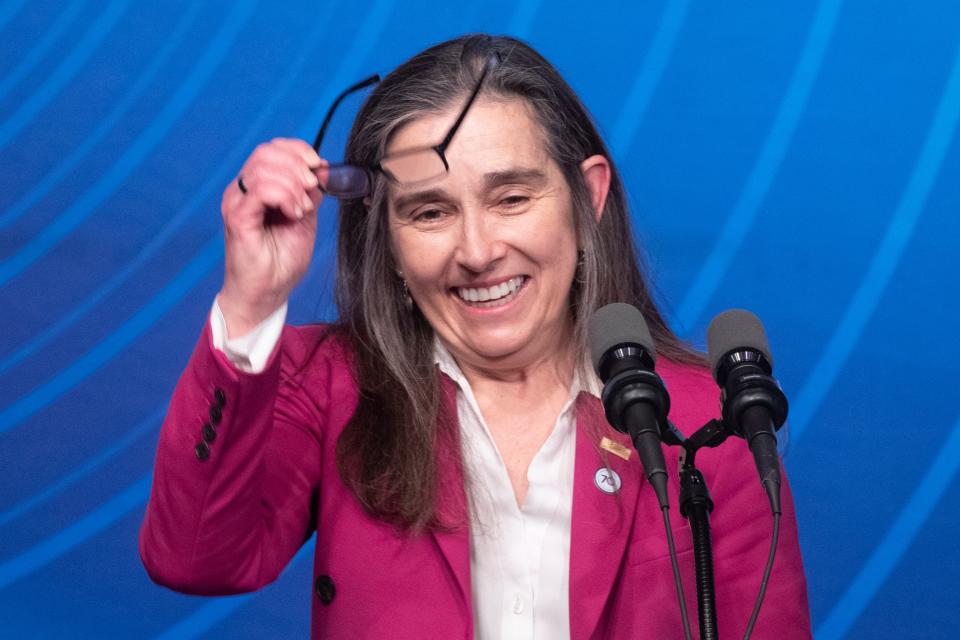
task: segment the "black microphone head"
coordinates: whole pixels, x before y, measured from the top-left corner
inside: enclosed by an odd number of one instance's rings
[[[771,367],[773,363],[763,325],[756,315],[746,310],[740,309],[730,309],[719,314],[710,322],[707,332],[708,356],[715,379],[717,378],[719,366],[723,357],[732,351],[746,349],[758,351],[765,357]]]
[[[590,318],[588,336],[592,362],[595,370],[599,371],[600,360],[609,349],[621,344],[640,344],[653,360],[656,356],[653,341],[645,321],[640,311],[633,306],[625,303],[611,303],[597,310]]]

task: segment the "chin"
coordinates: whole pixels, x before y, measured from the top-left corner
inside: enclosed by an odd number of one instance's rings
[[[471,336],[465,342],[465,346],[478,355],[486,359],[495,360],[506,358],[518,352],[533,341],[533,336],[528,332],[511,331],[505,336],[505,332],[497,331]]]

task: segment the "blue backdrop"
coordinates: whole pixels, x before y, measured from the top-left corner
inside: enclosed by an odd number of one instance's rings
[[[623,173],[662,301],[678,331],[701,345],[709,318],[727,306],[749,307],[765,321],[783,385],[792,401],[791,440],[786,461],[797,499],[814,623],[819,638],[953,638],[960,593],[953,581],[960,555],[954,539],[960,496],[954,478],[960,458],[960,407],[956,401],[958,288],[950,267],[958,246],[960,199],[960,4],[946,0],[917,3],[870,0],[790,2],[703,2],[667,0],[622,3],[480,0],[416,4],[391,0],[271,3],[258,1],[134,3],[128,0],[0,1],[0,635],[7,637],[306,637],[309,628],[310,548],[301,553],[276,584],[252,596],[212,599],[182,596],[150,584],[138,560],[135,541],[148,492],[155,442],[167,399],[198,335],[222,276],[219,196],[255,143],[278,135],[311,138],[334,94],[373,71],[386,71],[430,44],[467,31],[505,32],[527,39],[557,65],[592,110]],[[316,259],[290,310],[293,322],[331,317],[330,282],[335,213],[332,201],[324,204]],[[325,155],[337,159],[354,102],[329,139]]]

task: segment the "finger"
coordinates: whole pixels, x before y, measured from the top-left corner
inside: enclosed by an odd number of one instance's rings
[[[305,209],[302,204],[301,195],[291,190],[281,183],[272,181],[265,181],[257,184],[255,191],[257,199],[264,204],[266,208],[278,210],[288,219],[292,221],[299,221],[305,216]]]
[[[322,160],[322,164],[313,170],[313,172],[318,179],[319,185],[320,188],[325,190],[329,177],[329,169],[328,171],[329,164],[326,160]]]
[[[292,173],[298,176],[305,189],[315,188],[318,184],[318,179],[314,172],[301,155],[294,150],[288,145],[274,141],[270,143],[262,144],[257,147],[245,166],[244,171],[255,165],[266,164],[286,167]]]
[[[305,208],[301,199],[306,195],[299,186],[291,190],[288,182],[272,178],[262,172],[252,174],[244,180],[248,189],[247,193],[236,196],[240,192],[238,187],[231,185],[225,194],[222,212],[226,229],[239,230],[261,230],[270,217],[270,210],[279,210],[284,217],[293,221],[300,220],[304,216]]]
[[[322,160],[312,146],[303,140],[292,138],[275,138],[272,142],[298,155],[306,163],[308,167],[313,168],[320,166]]]
[[[317,184],[307,188],[297,174],[293,172],[288,164],[257,164],[249,168],[250,174],[244,174],[245,184],[259,180],[272,181],[280,183],[299,197],[299,203],[302,208],[309,209],[314,205],[310,195],[310,191],[317,188]]]

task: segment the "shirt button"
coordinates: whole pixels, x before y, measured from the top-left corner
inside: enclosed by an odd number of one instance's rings
[[[524,610],[523,602],[520,596],[516,596],[513,605],[512,610],[514,614],[522,614]]]

